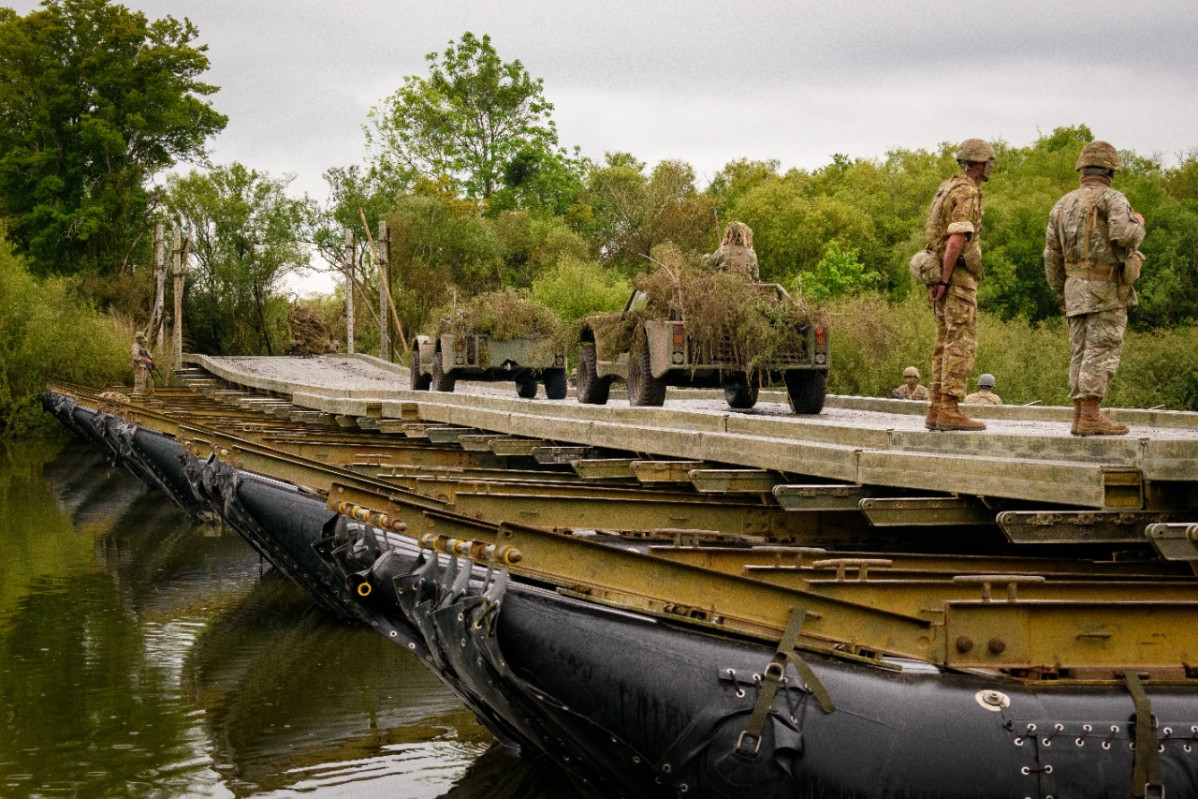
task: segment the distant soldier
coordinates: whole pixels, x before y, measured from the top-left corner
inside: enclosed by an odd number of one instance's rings
[[[891,391],[891,397],[896,399],[913,400],[929,400],[929,394],[928,389],[920,384],[921,374],[915,366],[909,366],[903,371],[904,384]]]
[[[134,385],[133,396],[139,396],[152,397],[154,392],[154,383],[150,372],[155,366],[153,359],[146,347],[146,335],[140,331],[135,334],[135,340],[131,346],[130,352],[134,374]]]
[[[704,257],[704,265],[709,268],[743,274],[755,282],[760,280],[757,256],[753,247],[753,232],[749,226],[739,221],[733,221],[727,225],[719,249]]]
[[[1131,283],[1138,277],[1142,256],[1137,249],[1145,235],[1144,218],[1133,210],[1124,194],[1111,188],[1112,178],[1122,165],[1114,146],[1104,141],[1094,141],[1084,146],[1074,168],[1081,173],[1079,188],[1065,195],[1050,211],[1044,255],[1044,268],[1049,287],[1054,291],[1067,317],[1071,354],[1069,374],[1070,391],[1074,405],[1074,419],[1071,431],[1074,435],[1124,435],[1129,431],[1126,425],[1113,423],[1099,412],[1099,406],[1119,365],[1128,311],[1139,303]]]
[[[927,286],[936,321],[936,336],[932,360],[931,399],[925,424],[929,430],[985,430],[985,423],[964,417],[957,406],[966,394],[967,378],[973,367],[977,350],[977,286],[983,275],[981,250],[982,204],[981,183],[989,180],[995,157],[993,146],[980,139],[967,139],[959,146],[956,157],[962,172],[945,181],[939,186],[925,221],[925,245],[938,258],[941,266],[941,282]]]
[[[993,391],[996,385],[995,377],[992,374],[984,373],[979,378],[977,384],[978,390],[965,397],[964,404],[978,404],[1003,405],[1002,398]]]

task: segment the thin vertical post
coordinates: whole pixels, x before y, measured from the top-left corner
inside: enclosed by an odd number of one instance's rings
[[[354,234],[352,230],[347,230],[345,236],[345,270],[346,280],[347,352],[351,354],[355,352],[354,307],[354,282],[353,278],[356,252]]]
[[[173,235],[172,253],[174,306],[173,325],[173,365],[175,369],[181,368],[182,364],[183,334],[182,323],[182,303],[187,265],[187,248],[181,240],[177,230]],[[190,234],[186,243],[190,243]]]
[[[380,220],[378,224],[378,234],[377,247],[380,261],[378,270],[381,282],[379,296],[380,344],[380,359],[390,362],[392,351],[389,330],[389,315],[388,300],[390,275],[389,262],[389,241],[388,230],[386,221]]]
[[[165,246],[164,227],[161,223],[154,226],[153,241],[153,251],[155,282],[155,296],[148,333],[153,345],[162,346],[164,342],[165,332],[165,284],[167,267],[165,257]]]

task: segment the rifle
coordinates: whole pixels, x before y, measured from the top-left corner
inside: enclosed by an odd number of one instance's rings
[[[165,385],[165,379],[155,363],[152,357],[144,347],[139,347],[139,355],[147,361],[146,367],[150,374]]]

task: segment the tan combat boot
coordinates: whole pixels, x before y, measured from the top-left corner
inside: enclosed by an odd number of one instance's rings
[[[926,429],[935,431],[940,429],[938,422],[943,398],[943,393],[933,388],[930,392],[930,398],[925,424]]]
[[[947,394],[941,394],[941,406],[938,419],[938,429],[944,431],[978,431],[985,430],[986,426],[983,422],[971,419],[963,415],[958,408],[958,399],[954,396]]]
[[[1071,430],[1071,434],[1078,435],[1078,427],[1081,410],[1081,404],[1083,402],[1079,399],[1073,399],[1074,412]]]
[[[1130,429],[1125,425],[1112,422],[1100,413],[1099,409],[1100,399],[1084,399],[1079,401],[1081,406],[1077,426],[1074,434],[1079,436],[1098,435],[1126,435]]]

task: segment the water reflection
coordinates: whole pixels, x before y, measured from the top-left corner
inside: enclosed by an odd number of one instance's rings
[[[441,684],[405,650],[364,629],[346,627],[322,612],[287,580],[272,572],[262,575],[259,559],[237,536],[195,521],[79,441],[61,447],[39,444],[0,450],[0,795],[107,797],[335,797],[390,796],[465,799],[542,799],[573,794],[564,778],[547,763],[520,759],[492,745],[491,737]]]

